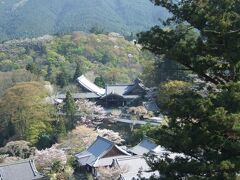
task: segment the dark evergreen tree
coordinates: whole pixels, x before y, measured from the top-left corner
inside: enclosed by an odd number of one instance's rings
[[[69,84],[69,76],[63,67],[62,70],[57,76],[56,79],[57,86],[58,85],[62,88],[67,85]]]
[[[27,64],[25,69],[30,72],[38,76],[42,73],[41,72],[40,69],[35,65],[37,64]]]
[[[8,138],[14,136],[15,132],[15,128],[12,122],[10,120],[8,123],[7,130],[7,134]]]
[[[50,65],[49,63],[47,69],[47,73],[46,77],[45,77],[47,81],[52,82],[52,77],[53,71],[51,63]]]
[[[41,150],[44,149],[49,148],[54,144],[56,143],[56,140],[54,136],[53,135],[45,134],[41,134],[43,135],[39,136],[38,141],[36,144],[37,149]]]
[[[111,58],[108,53],[104,53],[104,54],[101,60],[101,63],[105,65],[106,64],[111,60]]]
[[[63,119],[60,118],[59,120],[55,122],[55,128],[56,126],[55,131],[55,135],[58,140],[59,140],[65,136],[66,134],[66,127]]]
[[[73,129],[75,124],[75,117],[76,109],[75,102],[70,92],[68,91],[67,91],[65,100],[64,101],[63,109],[65,114],[66,114],[66,121],[67,119],[66,126],[67,130]]]
[[[164,57],[160,57],[162,58],[156,58],[154,64],[154,71],[148,72],[147,73],[149,74],[149,78],[154,78],[152,79],[155,83],[155,86],[159,84],[160,83],[171,80],[189,80],[188,75],[191,71],[189,71],[182,65],[174,61],[168,59]]]
[[[169,99],[163,109],[163,113],[169,117],[169,124],[161,127],[144,131],[150,136],[154,137],[159,144],[165,147],[170,151],[185,154],[171,159],[167,154],[160,159],[149,157],[148,161],[153,170],[158,170],[161,175],[160,179],[236,179],[240,172],[240,82],[240,70],[239,66],[240,62],[240,53],[239,49],[240,45],[240,16],[239,12],[240,4],[238,0],[208,0],[204,1],[190,0],[171,1],[161,0],[152,0],[156,5],[160,5],[168,9],[174,16],[165,23],[172,26],[172,29],[163,29],[157,26],[153,27],[150,31],[140,34],[140,42],[147,49],[158,55],[163,55],[167,58],[175,61],[182,65],[189,70],[195,73],[211,87],[200,92],[194,88],[190,88],[183,91],[171,94]]]
[[[99,76],[95,78],[94,84],[95,84],[100,87],[105,88],[105,82],[102,76]]]
[[[81,76],[82,74],[80,67],[80,63],[77,63],[76,69],[73,77],[73,82],[77,80],[77,78]]]

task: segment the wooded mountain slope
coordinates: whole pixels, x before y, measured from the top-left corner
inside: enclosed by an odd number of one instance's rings
[[[21,40],[16,40],[5,42],[4,44],[0,44],[0,71],[5,72],[14,71],[18,69],[26,69],[38,76],[44,77],[49,81],[53,82],[54,84],[59,77],[58,75],[64,73],[64,77],[68,79],[72,79],[78,63],[79,67],[79,73],[83,74],[91,72],[97,76],[102,76],[107,83],[122,83],[130,82],[140,75],[143,69],[144,63],[154,60],[153,55],[148,52],[141,51],[139,45],[136,45],[132,42],[125,40],[123,37],[113,33],[106,35],[85,34],[80,32],[75,32],[70,35],[51,37],[53,36],[45,36],[40,38]]]
[[[60,33],[65,33],[75,31],[88,31],[92,28],[97,26],[103,29],[107,32],[111,32],[112,31],[124,34],[129,34],[132,32],[137,32],[145,30],[154,25],[160,23],[159,18],[165,19],[168,14],[167,11],[160,7],[155,7],[149,0],[0,0],[0,41],[22,37],[34,37],[47,34]]]

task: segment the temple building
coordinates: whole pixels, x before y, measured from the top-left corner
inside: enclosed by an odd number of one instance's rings
[[[143,97],[146,93],[147,88],[145,87],[140,79],[136,79],[132,84],[124,84],[110,85],[106,85],[105,89],[99,87],[93,83],[88,80],[83,74],[82,76],[78,78],[78,82],[80,86],[85,92],[86,93],[90,93],[92,94],[92,98],[94,98],[98,95],[97,102],[100,104],[104,106],[112,106],[116,107],[129,105],[130,103],[139,98]]]
[[[72,95],[75,100],[82,99],[86,99],[98,102],[96,103],[105,107],[114,107],[127,106],[139,98],[143,98],[147,92],[147,88],[145,87],[140,79],[136,79],[132,84],[125,84],[107,85],[103,88],[99,87],[92,82],[87,79],[84,75],[81,75],[77,80],[82,92],[73,94]],[[66,98],[66,94],[60,94],[55,97],[55,99],[62,100]]]
[[[113,142],[106,139],[102,137],[98,136],[91,146],[89,146],[86,150],[75,155],[76,158],[80,167],[84,167],[88,171],[92,172],[93,176],[97,176],[97,168],[102,167],[106,167],[111,166],[112,163],[114,158],[126,157],[131,156],[131,154],[127,152],[119,146],[118,146]]]
[[[109,167],[113,168],[119,168],[125,171],[121,171],[119,175],[116,179],[123,180],[128,180],[139,179],[138,175],[141,171],[141,178],[149,178],[154,175],[160,176],[157,171],[152,172],[143,155],[149,153],[160,154],[166,150],[160,146],[155,144],[152,140],[145,137],[139,144],[134,147],[129,149],[125,146],[118,146],[113,142],[106,139],[102,137],[98,136],[96,139],[86,150],[76,154],[75,156],[77,160],[79,167],[86,170],[91,173],[96,178],[101,176],[101,172],[99,172],[99,168],[105,168]]]

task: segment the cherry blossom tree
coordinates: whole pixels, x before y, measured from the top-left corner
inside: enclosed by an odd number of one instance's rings
[[[97,135],[96,130],[93,128],[89,127],[86,125],[78,125],[70,132],[67,135],[62,142],[58,147],[63,149],[69,154],[73,154],[78,152],[84,149],[88,146],[96,139]]]
[[[64,151],[56,148],[56,145],[55,145],[50,148],[43,150],[37,150],[35,151],[35,155],[34,157],[36,165],[40,170],[47,171],[51,170],[55,164],[55,163],[59,163],[62,169],[63,169],[67,162],[67,157]]]
[[[119,179],[121,174],[124,173],[128,172],[128,167],[126,166],[122,167],[101,167],[97,169],[98,175],[99,173],[98,179],[101,180],[114,180]]]
[[[97,106],[95,102],[93,102],[83,99],[76,101],[77,111],[80,115],[81,119],[81,123],[83,123],[93,127],[100,124],[103,120],[107,118],[107,114],[103,107],[98,105]]]
[[[98,135],[107,139],[115,143],[120,145],[125,141],[121,136],[119,133],[120,132],[115,132],[111,130],[105,129],[97,129],[97,131]]]
[[[7,143],[4,147],[0,148],[0,153],[3,154],[7,154],[11,157],[15,157],[24,158],[22,159],[28,158],[32,155],[33,155],[36,148],[35,147],[31,147],[29,142],[21,140],[22,141],[11,141]]]

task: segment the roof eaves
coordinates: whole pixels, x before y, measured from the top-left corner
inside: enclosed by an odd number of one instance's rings
[[[95,167],[97,162],[97,163],[100,157],[99,157],[95,160],[93,162],[91,162],[92,165],[91,166]],[[90,166],[90,163],[89,163]],[[93,164],[92,164],[93,163]]]
[[[45,177],[44,175],[38,172],[34,163],[34,160],[32,159],[25,159],[23,160],[17,161],[9,163],[6,163],[0,164],[0,168],[1,167],[3,168],[7,166],[12,166],[20,164],[29,164],[30,167],[33,173],[34,177],[34,179],[39,179]]]
[[[112,95],[117,96],[123,98],[124,96],[120,94],[113,92],[106,94],[100,98],[105,98]]]
[[[27,163],[31,160],[29,159],[25,159],[23,160],[18,161],[7,163],[1,163],[0,166],[1,167],[15,165],[20,164]]]
[[[88,154],[78,157],[80,156],[76,156],[79,154],[75,154],[75,157],[78,158],[83,158],[91,156],[93,154]]]
[[[34,160],[30,159],[32,160],[29,160],[30,167],[31,167],[33,172],[36,177],[37,175],[38,177],[39,173],[36,168],[34,162]]]
[[[122,157],[116,159],[117,161],[121,161],[133,159],[144,158],[144,156],[140,155],[134,155],[136,156]]]
[[[120,147],[116,145],[114,146],[120,151],[127,155],[131,156],[132,155]]]
[[[77,80],[79,83],[80,84],[90,91],[96,93],[97,95],[101,95],[105,94],[105,89],[101,88],[87,79],[83,74],[82,76],[78,77]]]

